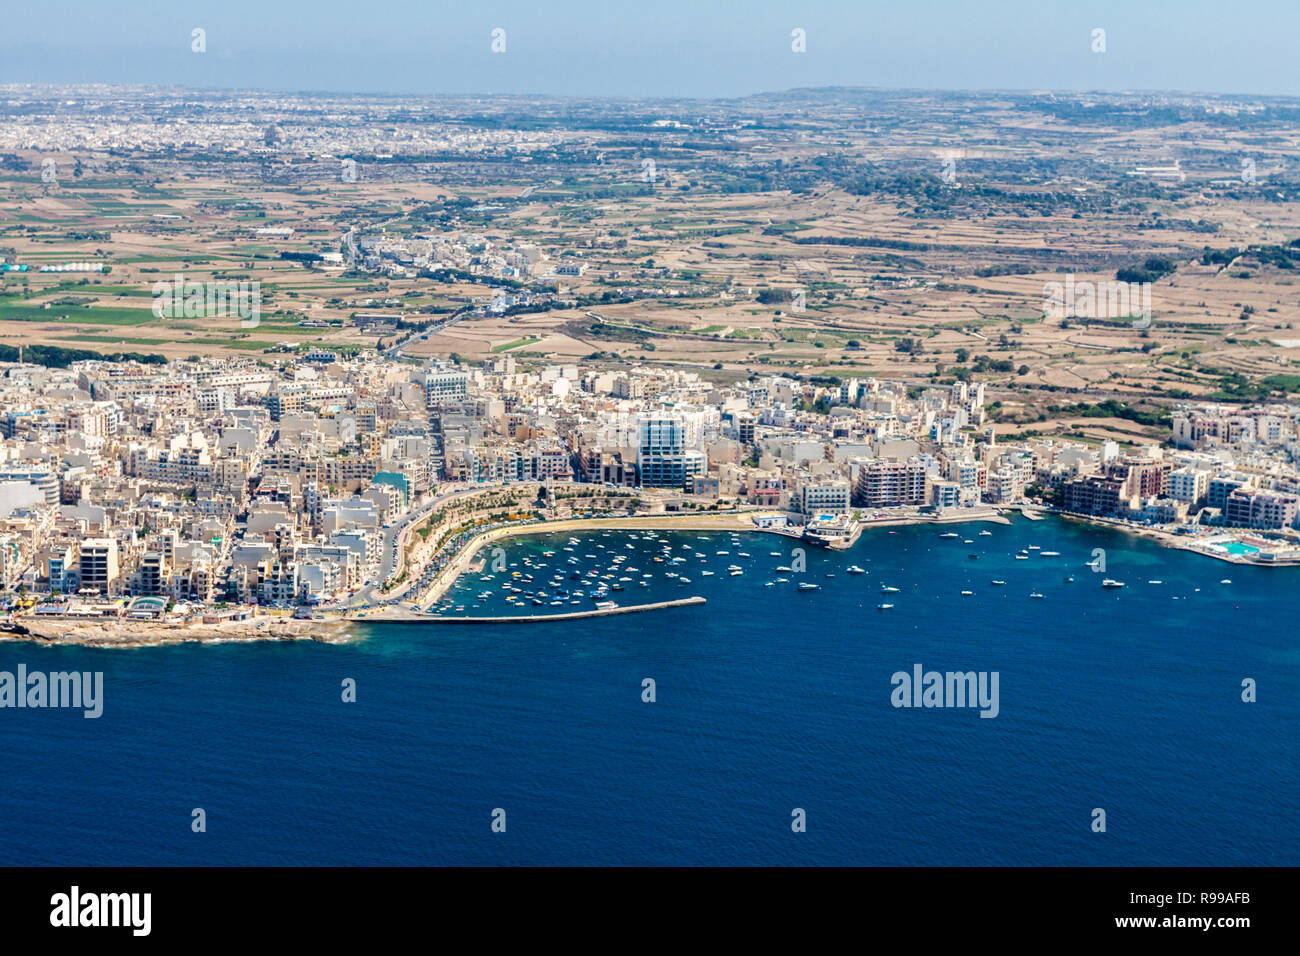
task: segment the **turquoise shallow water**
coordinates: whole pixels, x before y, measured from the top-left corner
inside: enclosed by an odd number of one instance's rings
[[[349,646],[303,642],[112,650],[0,644],[0,669],[103,670],[105,715],[96,721],[68,711],[0,710],[0,862],[79,864],[678,863],[899,864],[1292,864],[1300,863],[1300,652],[1295,624],[1300,580],[1291,570],[1236,567],[1079,524],[1017,520],[1013,526],[965,524],[954,541],[927,527],[869,531],[851,553],[806,551],[807,570],[769,588],[777,565],[794,566],[791,542],[773,536],[681,533],[645,537],[585,532],[570,553],[567,534],[512,542],[505,562],[558,566],[608,573],[615,553],[654,579],[610,596],[625,604],[700,593],[708,604],[658,612],[535,625],[377,625]],[[922,668],[999,672],[999,715],[981,720],[976,710],[891,707],[892,674]],[[505,613],[498,582],[462,581],[465,613]],[[207,810],[208,832],[190,832],[191,808]],[[1258,703],[1241,702],[1241,680],[1258,681]],[[807,811],[807,833],[791,832],[792,809]],[[1090,832],[1095,807],[1107,811],[1107,833]],[[357,702],[340,701],[343,679],[357,681]],[[653,563],[667,543],[686,563]],[[506,810],[506,833],[491,832],[493,809]],[[1096,547],[1105,550],[1105,574],[1089,570]],[[657,701],[642,702],[642,679],[654,679]],[[525,614],[578,609],[526,604]],[[1121,590],[1101,589],[1102,576],[1126,581]],[[472,609],[475,595],[491,589],[494,601]],[[670,568],[692,579],[685,587],[664,575]],[[796,592],[798,580],[820,584],[819,591]]]

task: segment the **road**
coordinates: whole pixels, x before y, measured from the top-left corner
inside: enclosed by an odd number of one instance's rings
[[[399,599],[384,596],[380,590],[382,584],[392,576],[401,573],[409,540],[410,527],[449,501],[486,491],[500,490],[509,486],[494,484],[450,482],[441,485],[437,494],[428,502],[417,509],[406,513],[399,521],[381,530],[381,562],[377,572],[347,603],[348,607],[354,608],[377,604],[395,604]]]

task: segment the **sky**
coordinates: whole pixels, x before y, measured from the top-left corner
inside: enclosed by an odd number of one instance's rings
[[[941,89],[1155,90],[1300,96],[1300,0],[1100,0],[797,0],[530,0],[427,0],[221,0],[43,0],[35,6],[0,0],[0,83],[121,83],[196,87],[375,93],[721,97],[822,86]],[[493,52],[493,30],[504,30],[504,52]],[[205,52],[193,51],[195,29],[204,30]],[[794,52],[794,30],[803,30],[805,52]],[[1096,30],[1104,30],[1104,52],[1094,51]]]

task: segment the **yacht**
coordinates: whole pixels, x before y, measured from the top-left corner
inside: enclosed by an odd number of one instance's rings
[[[1117,589],[1125,586],[1123,582],[1108,578],[1103,580],[1102,585],[1103,588],[1112,589]]]
[[[798,590],[803,591],[812,591],[819,590],[820,585],[809,582],[802,582],[798,584]]]
[[[946,532],[940,534],[938,538],[945,539],[955,539],[960,536],[955,532]]]
[[[866,573],[866,570],[856,565],[852,565],[846,569],[846,573],[857,575]]]
[[[1003,580],[998,580],[996,579],[991,581],[991,585],[996,586],[1004,586],[1006,582]]]
[[[876,605],[879,610],[893,609],[894,605],[890,603],[883,603]]]
[[[881,586],[881,593],[899,593],[900,589],[896,587],[886,586]]]

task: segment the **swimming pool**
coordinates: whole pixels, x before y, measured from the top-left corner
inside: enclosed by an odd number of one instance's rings
[[[1225,551],[1230,554],[1237,555],[1258,554],[1259,548],[1251,546],[1238,542],[1231,542],[1220,546]]]

